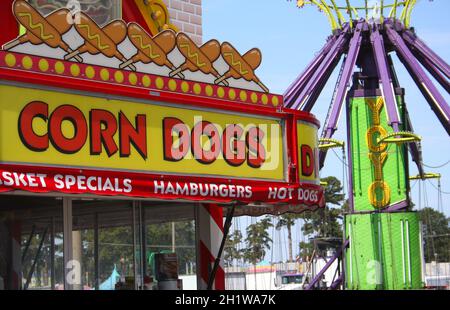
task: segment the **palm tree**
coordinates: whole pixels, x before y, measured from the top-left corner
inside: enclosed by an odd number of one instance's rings
[[[259,221],[254,224],[248,226],[246,230],[247,235],[246,240],[246,248],[244,251],[244,259],[252,264],[254,268],[255,284],[255,290],[257,285],[256,276],[256,264],[261,261],[264,257],[266,253],[266,249],[270,249],[270,243],[272,243],[272,239],[269,237],[268,228],[273,226],[270,218],[267,217]]]
[[[257,263],[261,261],[264,257],[266,253],[266,249],[270,249],[270,243],[272,243],[272,239],[269,237],[268,228],[274,225],[271,222],[270,218],[265,218],[253,224],[248,226],[246,230],[247,236],[245,240],[246,244],[246,248],[244,251],[244,259],[255,267]]]
[[[282,227],[286,227],[288,234],[288,255],[289,255],[288,259],[289,262],[293,262],[292,240],[292,228],[295,224],[295,220],[300,216],[296,214],[285,214],[281,215],[275,227],[279,231]]]
[[[324,193],[326,204],[326,206],[313,212],[306,212],[300,216],[306,221],[302,229],[302,230],[305,235],[312,235],[315,237],[340,237],[342,233],[342,228],[338,220],[342,218],[342,209],[347,207],[344,200],[344,196],[342,193],[342,186],[340,181],[334,176],[330,176],[320,180],[327,184],[324,189]],[[336,205],[342,208],[334,208],[329,205]]]
[[[238,261],[243,258],[243,250],[238,248],[242,241],[242,235],[241,231],[237,230],[234,230],[233,233],[229,234],[227,237],[225,246],[224,251],[224,262],[225,260],[227,266],[231,266],[233,262],[233,261],[238,260]]]

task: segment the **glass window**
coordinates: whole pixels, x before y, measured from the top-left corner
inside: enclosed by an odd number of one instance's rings
[[[300,275],[291,275],[287,276],[283,276],[282,279],[282,284],[288,284],[293,283],[298,284],[302,283],[302,276]]]
[[[49,289],[63,289],[64,285],[63,234],[62,207],[62,198],[21,196],[15,195],[0,195],[0,289],[32,289],[36,290]]]
[[[72,223],[72,250],[73,260],[77,262],[77,267],[80,268],[73,271],[77,273],[74,278],[73,289],[80,290],[89,290],[96,289],[95,251],[95,213],[89,210],[89,205],[92,201],[74,200],[72,202],[72,214],[73,218]]]
[[[196,239],[194,215],[194,204],[166,203],[156,203],[142,202],[144,218],[146,257],[146,275],[156,286],[155,268],[156,264],[155,259],[155,254],[162,253],[176,253],[177,258],[178,276],[181,281],[181,285],[183,289],[196,289]]]
[[[160,271],[170,265],[172,274],[178,275],[178,281],[175,276],[168,287],[168,281],[159,283],[161,287],[170,288],[196,289],[196,237],[194,221],[194,204],[144,202],[95,199],[78,199],[5,195],[0,195],[0,289],[64,289],[91,290],[140,289],[157,289],[155,273],[157,265]],[[63,227],[63,209],[67,211],[67,226]],[[172,255],[160,256],[155,254],[176,253],[176,258]],[[64,272],[65,259],[68,264]],[[64,237],[64,231],[69,235]]]
[[[79,200],[72,200],[72,212],[73,216],[72,239],[73,244],[72,249],[73,260],[78,263],[80,267],[74,279],[78,279],[73,288],[86,290],[95,289],[104,290],[127,289],[135,289],[139,282],[138,278],[139,262],[137,262],[140,246],[137,232],[139,228],[139,221],[133,221],[133,215],[138,213],[132,201],[105,200],[91,199],[83,199]]]
[[[116,289],[115,284],[121,285],[120,288],[134,289],[135,282],[134,275],[134,259],[133,232],[131,206],[124,210],[108,213],[101,213],[99,217],[99,261],[100,269],[99,273],[100,289]]]
[[[82,11],[89,15],[98,25],[103,26],[115,19],[121,19],[121,0],[47,0],[29,0],[30,4],[34,6],[44,16],[59,8],[68,8],[72,10],[76,9],[79,2],[81,11]]]

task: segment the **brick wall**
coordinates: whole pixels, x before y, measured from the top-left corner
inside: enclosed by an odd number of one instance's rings
[[[190,36],[193,40],[195,42],[200,45],[202,42],[202,13],[201,0],[164,0],[168,8],[172,23],[179,28],[180,31],[184,32]]]

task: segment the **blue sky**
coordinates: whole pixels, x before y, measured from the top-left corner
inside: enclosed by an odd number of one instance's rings
[[[296,7],[296,1],[278,0],[203,0],[203,42],[213,38],[223,41],[229,41],[242,53],[256,46],[262,51],[263,61],[256,73],[272,92],[281,94],[302,71],[324,44],[331,31],[325,16],[314,7],[310,6],[300,9]],[[409,110],[415,132],[423,137],[422,144],[424,163],[434,167],[450,161],[450,139],[402,64],[393,56],[401,85],[407,90],[405,99]],[[417,33],[439,56],[450,63],[450,1],[446,0],[420,0],[412,15],[412,26],[416,28]],[[312,111],[320,121],[324,121],[337,76],[334,72]],[[450,217],[450,162],[447,165],[439,169],[426,168],[427,172],[438,172],[442,174],[442,189],[449,194],[443,194],[443,210]],[[338,150],[335,154],[330,151],[321,176],[333,175],[342,178],[342,164],[337,157],[342,155]],[[436,181],[425,182],[428,199],[427,205],[437,209],[437,201]],[[342,117],[335,138],[345,140],[345,121]],[[418,191],[420,185],[413,182],[412,197],[415,204],[419,206]],[[417,170],[411,161],[409,174],[417,174]],[[438,85],[441,92],[449,103],[450,96]],[[421,207],[425,206],[423,195]],[[352,3],[361,2],[353,0]]]

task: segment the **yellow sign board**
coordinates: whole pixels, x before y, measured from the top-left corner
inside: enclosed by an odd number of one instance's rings
[[[297,121],[297,134],[298,152],[299,170],[299,174],[300,182],[319,184],[320,183],[319,172],[318,147],[317,149],[318,142],[317,135],[318,128],[315,124],[307,122],[301,121]]]
[[[142,103],[13,86],[0,85],[0,162],[24,163],[112,169],[160,173],[281,180],[285,179],[285,164],[283,156],[283,125],[280,119],[257,117],[243,114],[220,112],[212,110],[197,110],[192,107],[171,106],[154,103]]]

